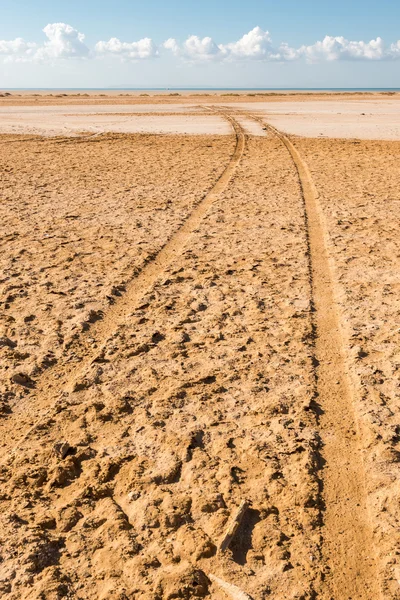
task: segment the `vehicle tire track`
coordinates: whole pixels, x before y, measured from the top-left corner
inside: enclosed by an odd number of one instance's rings
[[[317,191],[307,164],[289,137],[259,117],[246,112],[245,114],[263,125],[285,145],[293,161],[297,171],[304,204],[307,242],[309,250],[311,295],[313,328],[315,333],[314,349],[315,347],[317,419],[321,441],[321,492],[320,496],[321,518],[321,553],[323,580],[317,596],[329,600],[360,600],[365,598],[376,600],[382,597],[377,577],[376,556],[366,490],[361,438],[354,407],[354,392],[348,365],[347,346],[341,323],[337,298],[338,288],[334,262],[329,252],[329,234]]]
[[[331,600],[354,600],[377,599],[381,597],[378,581],[371,520],[368,507],[361,439],[354,408],[354,394],[346,356],[346,344],[341,324],[337,299],[337,286],[333,261],[329,253],[329,235],[316,189],[308,166],[291,140],[284,134],[261,119],[256,119],[263,123],[269,131],[280,139],[289,152],[297,171],[304,203],[309,251],[311,288],[315,337],[315,353],[317,400],[319,408],[318,425],[322,444],[321,453],[321,501],[322,533],[321,553],[324,577],[318,593],[318,597]]]
[[[235,150],[226,168],[213,187],[196,206],[179,229],[175,231],[159,252],[150,258],[138,275],[128,284],[125,293],[112,304],[102,318],[91,325],[89,329],[72,342],[68,350],[68,356],[62,358],[59,362],[44,373],[38,382],[34,396],[30,396],[23,402],[19,402],[11,415],[0,423],[0,434],[5,438],[15,428],[21,429],[21,424],[31,425],[29,429],[18,441],[3,460],[2,464],[14,456],[21,446],[51,415],[59,394],[64,391],[72,391],[79,377],[102,355],[102,351],[106,342],[120,324],[129,316],[145,294],[151,289],[165,270],[182,251],[191,236],[195,231],[208,211],[227,187],[242,157],[246,142],[246,137],[239,123],[231,115],[220,114],[231,123],[236,139]],[[95,341],[90,343],[89,338]]]

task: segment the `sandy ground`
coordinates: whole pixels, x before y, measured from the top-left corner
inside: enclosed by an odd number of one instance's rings
[[[400,143],[394,141],[288,138],[268,127],[263,105],[231,106],[216,117],[230,129],[230,135],[157,135],[109,133],[95,137],[0,136],[2,236],[1,323],[2,412],[0,422],[1,596],[12,599],[167,599],[204,597],[214,599],[400,599],[399,530],[399,276],[398,203]],[[227,550],[220,546],[241,502],[247,502],[242,519]]]

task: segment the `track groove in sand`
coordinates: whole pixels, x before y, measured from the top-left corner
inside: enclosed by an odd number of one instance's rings
[[[246,137],[239,123],[231,116],[222,114],[231,124],[236,137],[236,146],[228,165],[213,187],[195,207],[179,229],[175,231],[158,253],[150,258],[142,270],[128,285],[126,291],[89,330],[74,340],[68,350],[68,356],[43,374],[37,385],[35,396],[29,397],[27,401],[18,403],[10,417],[4,420],[0,426],[0,432],[5,438],[13,427],[13,420],[20,427],[20,420],[31,426],[12,448],[9,455],[13,456],[30,436],[50,415],[59,394],[64,390],[72,391],[81,374],[92,364],[100,360],[103,346],[121,322],[128,317],[143,297],[154,285],[165,269],[182,251],[193,232],[194,233],[209,209],[227,187],[241,159],[245,147]],[[9,459],[5,456],[3,462]],[[95,340],[91,344],[89,339]]]
[[[266,123],[267,128],[281,140],[288,150],[296,167],[304,201],[310,258],[310,269],[314,326],[316,334],[315,344],[316,376],[319,433],[322,443],[321,455],[322,471],[321,507],[322,529],[322,557],[325,581],[318,593],[318,597],[331,600],[346,600],[377,599],[381,597],[377,582],[371,521],[367,504],[365,485],[365,474],[359,432],[353,404],[353,390],[347,364],[346,347],[336,300],[337,287],[333,262],[329,252],[329,236],[315,186],[307,165],[290,139],[272,126]]]

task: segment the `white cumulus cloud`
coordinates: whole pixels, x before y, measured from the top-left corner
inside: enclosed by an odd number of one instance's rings
[[[284,43],[275,49],[269,31],[263,31],[260,27],[256,27],[243,36],[242,38],[235,42],[220,46],[225,56],[231,59],[244,59],[274,61],[288,61],[293,60],[299,57],[298,51]]]
[[[301,60],[313,63],[322,61],[357,60],[361,61],[400,60],[400,39],[387,46],[380,37],[369,41],[352,41],[340,36],[327,36],[311,45],[305,45],[295,48],[285,43],[275,46],[269,32],[257,26],[237,40],[227,43],[218,43],[210,37],[200,37],[192,34],[182,43],[173,38],[167,39],[162,45],[162,50],[169,52],[174,56],[190,62],[206,63],[221,61],[248,61],[283,62]],[[26,41],[19,37],[13,40],[0,40],[0,58],[5,62],[48,62],[53,63],[59,60],[74,59],[116,57],[124,61],[150,59],[160,56],[159,49],[149,36],[137,41],[124,42],[114,36],[107,41],[99,41],[91,51],[86,44],[84,34],[66,23],[50,23],[42,30],[46,37],[42,44]]]
[[[39,47],[36,53],[36,58],[40,59],[77,58],[83,58],[89,56],[89,49],[84,42],[85,36],[77,30],[65,23],[53,23],[46,26],[43,30],[48,39],[43,46]]]
[[[263,31],[260,27],[256,27],[237,41],[219,46],[226,56],[238,58],[248,58],[257,59],[268,58],[273,52],[271,37],[268,31]]]
[[[221,53],[220,49],[213,40],[213,39],[209,37],[205,37],[201,39],[198,36],[192,35],[185,41],[184,46],[184,54],[191,58],[203,60],[207,60],[217,58]]]
[[[399,59],[400,57],[400,40],[395,43],[391,44],[389,52],[391,58],[394,59]]]
[[[386,50],[383,40],[379,37],[369,42],[359,41],[350,41],[342,37],[338,37],[326,36],[323,40],[309,46],[302,46],[298,51],[299,55],[304,57],[312,62],[323,60],[333,61],[340,60],[381,60],[387,58],[391,58],[391,51]]]
[[[27,61],[38,62],[57,59],[84,58],[88,56],[90,52],[88,47],[84,43],[85,36],[77,30],[65,23],[53,23],[48,25],[42,30],[48,39],[41,45],[34,43],[26,42],[21,38],[9,41],[4,41],[0,40],[0,56],[4,57],[6,61],[16,61],[23,62]]]
[[[164,48],[171,51],[175,55],[191,61],[246,60],[269,61],[279,61],[283,62],[304,59],[310,62],[348,60],[358,60],[371,61],[400,59],[400,40],[387,47],[382,39],[378,37],[368,42],[348,40],[341,36],[327,36],[322,40],[308,46],[304,45],[298,48],[294,48],[285,43],[274,46],[269,32],[258,27],[256,27],[236,41],[224,44],[218,44],[210,37],[200,38],[192,34],[181,46],[176,39],[171,38],[164,43]]]
[[[195,35],[192,35],[187,38],[185,42],[180,46],[176,39],[172,38],[165,41],[163,45],[164,48],[171,51],[176,56],[181,56],[181,57],[191,61],[201,61],[205,62],[220,59],[224,57],[222,49],[214,41],[211,37],[207,37],[201,38]]]
[[[163,45],[166,49],[171,51],[175,55],[193,61],[244,60],[269,60],[273,61],[282,60],[293,60],[298,57],[298,51],[289,47],[287,44],[282,44],[278,48],[274,48],[269,32],[263,30],[259,27],[256,27],[236,41],[225,44],[218,44],[210,37],[199,38],[198,36],[192,35],[181,45],[173,38],[168,39]]]
[[[24,57],[28,58],[33,56],[37,46],[35,43],[30,43],[26,42],[21,38],[17,38],[9,41],[4,40],[0,40],[0,56],[3,56],[6,61],[20,60]]]
[[[106,55],[118,57],[122,59],[138,60],[139,59],[147,59],[155,57],[158,55],[158,50],[151,38],[145,38],[138,41],[130,42],[122,42],[117,38],[111,38],[108,42],[101,41],[97,43],[95,49],[98,54],[104,56]]]
[[[173,38],[169,38],[163,43],[163,47],[168,50],[170,50],[177,57],[180,53],[180,48],[178,42]]]

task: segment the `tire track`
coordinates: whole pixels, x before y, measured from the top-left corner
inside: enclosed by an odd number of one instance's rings
[[[335,296],[337,288],[333,262],[329,254],[329,235],[313,181],[307,165],[290,139],[271,125],[266,124],[267,129],[281,140],[289,152],[297,171],[305,207],[306,232],[309,248],[311,294],[314,311],[312,315],[315,331],[316,386],[320,411],[318,421],[322,443],[321,458],[323,462],[321,498],[322,534],[322,566],[326,578],[317,589],[318,597],[327,600],[344,600],[379,599],[380,595],[373,552],[372,528],[367,506],[363,460],[361,450],[361,441],[353,406],[354,400],[352,387],[347,365],[346,346]],[[16,452],[52,413],[57,393],[74,386],[78,378],[102,352],[102,346],[162,274],[167,266],[179,255],[211,206],[225,189],[239,164],[245,145],[245,136],[239,124],[229,114],[223,114],[232,124],[237,138],[236,148],[228,166],[214,187],[195,208],[180,229],[174,233],[157,255],[151,259],[136,278],[128,285],[126,293],[108,309],[103,319],[92,325],[87,333],[76,340],[69,350],[69,356],[74,355],[74,363],[65,359],[42,376],[35,399],[29,399],[30,405],[25,413],[26,403],[19,405],[14,415],[3,422],[3,434],[19,421],[34,423],[13,448],[12,453]],[[94,338],[99,345],[94,349],[87,337]],[[254,119],[263,124],[263,120],[249,114]],[[38,416],[38,410],[45,410]]]
[[[297,171],[304,203],[309,249],[311,288],[315,334],[315,353],[319,435],[322,443],[321,456],[322,469],[321,494],[322,539],[321,554],[324,577],[318,593],[319,597],[328,600],[354,600],[377,599],[381,597],[378,582],[371,521],[368,508],[361,438],[355,414],[353,389],[347,363],[346,344],[341,325],[338,304],[336,299],[337,287],[333,261],[329,253],[329,236],[323,213],[309,168],[297,149],[287,136],[269,124],[264,123],[268,130],[280,139],[289,152]]]
[[[149,260],[142,270],[128,285],[126,291],[107,311],[100,320],[91,325],[89,329],[72,343],[68,350],[68,356],[44,373],[37,385],[35,396],[17,404],[12,415],[0,424],[0,434],[6,439],[8,434],[15,427],[21,428],[21,422],[31,426],[3,460],[2,465],[18,451],[23,443],[51,416],[58,394],[66,390],[72,391],[76,383],[89,366],[101,356],[105,343],[120,324],[126,319],[142,298],[153,286],[165,270],[182,251],[191,236],[195,231],[210,208],[227,187],[241,159],[246,143],[246,137],[239,123],[232,116],[219,113],[231,123],[236,139],[236,146],[228,165],[214,186],[196,206],[179,229],[175,231],[159,252]],[[89,338],[95,342],[90,342]]]

